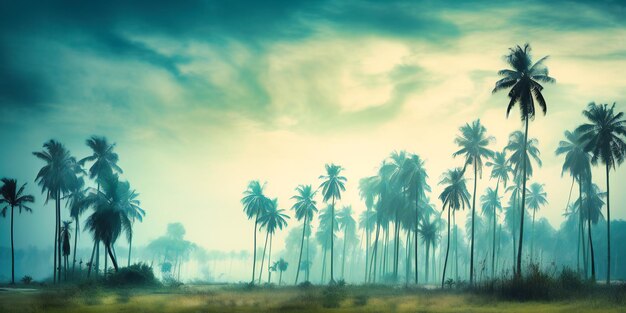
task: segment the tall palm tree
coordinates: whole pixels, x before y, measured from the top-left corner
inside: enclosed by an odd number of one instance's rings
[[[596,226],[600,219],[603,219],[602,212],[602,208],[605,204],[603,199],[608,195],[604,192],[601,192],[598,186],[589,180],[584,182],[583,195],[579,200],[574,203],[572,212],[582,212],[584,220],[587,220],[587,226],[589,245],[589,252],[591,256],[591,273],[592,281],[595,281],[596,276],[595,269],[595,257],[591,229],[592,223]]]
[[[326,175],[319,176],[319,178],[324,180],[320,186],[322,188],[323,200],[327,203],[331,200],[330,213],[333,218],[331,218],[331,223],[330,227],[334,234],[334,215],[335,201],[341,199],[341,192],[345,190],[345,184],[347,180],[346,178],[340,175],[343,169],[341,166],[333,164],[326,164],[325,168],[326,170]],[[331,259],[330,266],[330,283],[334,285],[334,268],[333,264],[334,256],[334,236],[330,236]]]
[[[490,187],[486,189],[485,194],[481,196],[482,214],[490,218],[492,222],[492,249],[491,254],[492,258],[491,271],[492,269],[491,277],[494,278],[495,270],[495,257],[496,229],[497,224],[498,212],[502,210],[501,198],[498,194],[497,190],[497,186],[495,190]]]
[[[453,154],[454,157],[461,155],[465,157],[465,166],[472,163],[474,170],[474,183],[472,199],[472,221],[471,236],[470,259],[470,285],[473,285],[474,277],[474,225],[476,198],[477,182],[480,174],[482,177],[483,158],[489,158],[493,156],[494,152],[486,147],[493,141],[495,137],[487,136],[485,127],[481,124],[479,119],[465,125],[460,128],[461,134],[455,139],[455,143],[462,148]]]
[[[457,169],[447,170],[439,184],[445,186],[439,197],[443,204],[442,207],[444,211],[448,207],[447,230],[447,245],[441,286],[444,287],[450,244],[450,235],[451,213],[452,210],[464,209],[467,205],[469,208],[469,199],[470,195],[467,189],[466,182],[464,176],[464,171],[460,168],[455,168]]]
[[[615,103],[611,106],[607,104],[596,104],[593,102],[588,105],[586,110],[583,111],[583,115],[588,119],[589,123],[579,126],[576,130],[581,132],[581,138],[585,145],[585,150],[591,153],[591,162],[594,166],[600,163],[605,164],[606,178],[607,210],[607,284],[610,284],[611,254],[610,211],[610,190],[609,177],[611,168],[616,169],[617,166],[623,163],[626,153],[626,120],[623,112],[614,113]]]
[[[92,233],[95,242],[102,242],[115,270],[118,271],[119,267],[112,247],[123,231],[128,235],[132,230],[132,222],[125,204],[130,189],[128,182],[120,182],[116,174],[114,174],[106,178],[100,180],[101,190],[89,195],[88,201],[93,208],[93,213],[87,218],[86,225],[87,229]]]
[[[322,281],[324,281],[326,265],[326,257],[329,246],[331,239],[335,237],[335,234],[338,230],[338,225],[337,216],[331,213],[332,211],[331,207],[329,204],[327,207],[321,210],[318,216],[319,220],[319,225],[316,232],[316,238],[324,251],[322,261]]]
[[[23,210],[27,212],[32,212],[32,209],[26,204],[34,202],[34,198],[32,195],[24,194],[26,183],[22,185],[18,190],[17,186],[18,186],[16,179],[2,178],[1,182],[3,184],[0,188],[0,206],[5,205],[1,210],[1,215],[5,218],[9,209],[10,209],[11,220],[10,222],[11,244],[11,284],[15,284],[14,236],[14,210],[17,206],[19,214],[21,214]]]
[[[529,121],[535,118],[535,102],[537,102],[545,115],[547,111],[547,104],[542,94],[543,86],[539,83],[554,83],[555,79],[549,76],[548,68],[543,63],[548,57],[544,57],[535,63],[532,62],[530,45],[526,43],[523,47],[519,46],[510,49],[509,54],[504,58],[511,68],[501,70],[497,73],[504,78],[497,81],[492,92],[495,93],[501,90],[509,89],[508,96],[510,100],[507,107],[506,115],[508,116],[512,108],[518,103],[520,108],[521,118],[525,126],[523,155],[526,155],[528,134]],[[520,233],[517,259],[516,276],[521,277],[521,259],[523,232],[524,214],[520,214]],[[525,200],[527,161],[524,157],[522,163],[523,173],[522,200],[521,211],[525,211]]]
[[[291,208],[295,211],[295,216],[298,221],[303,220],[303,230],[296,274],[295,283],[297,285],[299,276],[302,259],[302,255],[304,243],[305,233],[307,229],[307,222],[311,223],[310,222],[314,215],[318,210],[316,206],[317,202],[313,199],[316,193],[316,192],[312,190],[312,185],[301,185],[296,188],[297,194],[290,199],[295,199],[296,203]]]
[[[62,244],[62,251],[64,266],[64,278],[67,282],[68,261],[71,250],[70,240],[71,234],[71,226],[72,220],[68,221],[63,221],[63,225],[60,233]]]
[[[345,268],[346,250],[348,243],[348,239],[349,233],[353,233],[356,229],[356,222],[352,215],[352,206],[345,206],[338,214],[337,219],[340,229],[344,231],[343,242],[343,253],[342,260],[341,277],[345,280],[344,272]]]
[[[390,181],[390,187],[397,190],[394,199],[395,204],[389,207],[393,210],[394,220],[394,237],[393,241],[394,245],[393,258],[394,256],[393,271],[393,278],[396,282],[398,277],[399,254],[400,232],[400,216],[403,215],[403,210],[406,209],[406,204],[408,199],[407,194],[407,184],[406,177],[405,178],[407,154],[405,151],[393,151],[390,156],[390,162],[386,163],[386,168],[381,169],[388,173]]]
[[[88,201],[86,201],[87,197],[87,190],[84,186],[84,179],[78,176],[74,183],[68,196],[68,200],[66,204],[69,208],[70,212],[70,216],[74,221],[76,225],[74,228],[74,247],[78,247],[77,246],[78,235],[80,230],[80,219],[81,215],[87,211],[89,207]],[[72,267],[72,272],[74,272],[76,263],[76,249],[74,249]]]
[[[110,144],[106,137],[93,136],[86,140],[86,145],[92,149],[93,154],[80,160],[79,162],[81,166],[88,162],[93,162],[88,171],[90,178],[96,180],[99,184],[98,180],[109,176],[115,173],[119,174],[123,173],[122,169],[117,164],[119,158],[118,154],[114,152],[115,143]]]
[[[122,205],[131,221],[131,226],[130,230],[127,234],[127,239],[129,243],[127,266],[130,267],[131,260],[132,240],[134,232],[133,229],[134,222],[137,221],[142,222],[145,215],[145,210],[141,208],[141,204],[138,198],[139,194],[135,189],[130,190],[130,185],[124,185],[128,187],[124,191],[124,195]]]
[[[266,234],[265,247],[267,246],[268,235],[269,237],[270,246],[268,260],[268,264],[271,264],[271,259],[272,241],[273,235],[277,230],[281,230],[287,226],[287,220],[290,217],[283,213],[286,210],[278,209],[278,204],[277,199],[272,199],[266,211],[260,216],[259,221],[261,228],[266,228]],[[265,248],[264,249],[261,265],[261,269],[259,273],[259,283],[261,282],[263,271],[263,267],[265,251]]]
[[[82,172],[74,157],[70,157],[70,152],[59,142],[54,140],[50,140],[43,144],[44,151],[32,153],[38,158],[46,163],[39,171],[35,180],[42,189],[42,193],[46,193],[46,203],[51,199],[55,200],[55,209],[56,213],[54,243],[54,258],[53,282],[60,282],[61,260],[60,234],[61,220],[61,200],[62,194],[66,194],[70,192],[72,186],[75,185],[76,174]]]
[[[425,193],[431,191],[431,189],[427,182],[428,176],[425,169],[423,160],[417,154],[413,154],[405,161],[405,165],[402,173],[404,177],[402,179],[405,183],[407,189],[408,197],[412,203],[414,215],[413,227],[414,233],[414,250],[416,251],[414,260],[415,274],[415,284],[418,284],[418,272],[417,268],[418,264],[418,234],[417,230],[419,225],[420,217],[427,215],[420,208],[420,203],[425,197]]]
[[[529,209],[532,210],[532,230],[531,251],[531,255],[530,259],[533,263],[534,250],[535,232],[535,219],[536,211],[547,204],[547,193],[544,191],[543,184],[535,183],[531,184],[528,190],[528,194],[526,195]]]
[[[540,152],[537,146],[539,141],[534,138],[528,138],[527,135],[519,131],[514,131],[509,136],[509,140],[505,149],[511,152],[509,159],[510,164],[513,169],[515,187],[520,192],[515,198],[521,202],[519,205],[520,210],[526,212],[526,183],[528,178],[532,176],[533,172],[533,167],[531,162],[531,158],[536,162],[538,166],[542,166],[542,162],[539,156]],[[517,248],[518,248],[515,272],[517,276],[522,274],[517,272],[521,269],[521,256],[523,244],[524,220],[526,214],[520,214],[519,241]]]
[[[258,180],[250,181],[244,193],[244,196],[241,200],[245,214],[247,215],[248,219],[255,219],[254,230],[253,265],[251,284],[254,284],[255,279],[257,240],[257,231],[259,219],[268,209],[271,203],[271,202],[263,193],[264,184],[262,186]]]
[[[359,222],[361,226],[365,227],[366,236],[365,267],[365,281],[368,282],[369,278],[367,274],[368,273],[370,241],[370,235],[373,225],[375,225],[375,214],[373,214],[372,209],[374,208],[377,190],[377,186],[376,183],[378,179],[378,176],[371,176],[363,178],[359,181],[359,194],[361,198],[365,203],[366,209],[363,213]],[[372,217],[374,217],[370,220],[374,222],[371,224],[367,222]]]
[[[439,229],[440,225],[438,216],[431,220],[432,213],[424,216],[420,221],[419,233],[422,240],[426,249],[425,262],[425,280],[428,284],[429,280],[429,263],[430,247],[433,247],[433,254],[436,242],[440,239],[440,231]]]
[[[560,155],[565,154],[565,160],[563,164],[561,175],[568,171],[572,179],[572,183],[569,194],[566,209],[570,206],[571,191],[572,191],[574,182],[578,180],[579,192],[579,202],[583,194],[583,182],[591,179],[590,155],[585,149],[585,144],[581,138],[581,132],[577,131],[572,132],[568,131],[565,131],[565,140],[560,141],[557,149],[556,150],[556,155]],[[583,218],[583,212],[579,210],[579,232],[577,249],[580,251],[580,246],[582,243],[584,249]],[[577,253],[577,266],[580,271],[580,253]]]

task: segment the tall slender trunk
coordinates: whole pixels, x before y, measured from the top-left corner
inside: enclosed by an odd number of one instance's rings
[[[261,282],[263,271],[264,259],[267,246],[269,235],[269,230],[266,234],[265,242],[262,256],[262,260],[259,272],[259,277],[258,279],[260,285],[261,283]]]
[[[411,255],[412,249],[410,239],[411,241],[411,230],[407,229],[406,243],[405,246],[406,255],[405,264],[405,285],[408,286],[410,277],[411,262]]]
[[[519,240],[517,257],[517,261],[516,276],[521,277],[522,256],[523,238],[524,226],[525,206],[525,202],[527,174],[527,152],[528,132],[529,124],[528,115],[525,118],[524,150],[523,148],[523,176],[522,197],[521,202],[522,200],[520,215],[520,233]]]
[[[270,278],[271,280],[271,272],[270,268],[272,263],[271,262],[272,244],[273,234],[274,233],[270,234],[270,244],[268,258],[268,276],[270,279],[268,279],[268,284],[271,283]]]
[[[94,257],[96,249],[97,241],[94,241],[94,243],[90,259],[89,266],[87,274],[88,279],[89,278],[93,267],[94,267]]]
[[[11,206],[11,223],[10,227],[11,235],[11,284],[15,284],[15,268],[14,247],[14,206]]]
[[[282,278],[283,272],[281,269],[279,276],[279,287],[282,283]]]
[[[61,269],[62,267],[61,262],[62,258],[61,257],[62,253],[61,242],[61,232],[60,234],[61,228],[61,193],[62,192],[58,191],[57,201],[57,226],[58,232],[57,243],[58,241],[57,258],[58,262],[57,273],[58,282],[62,281],[61,280]]]
[[[474,241],[475,235],[475,212],[476,198],[477,182],[478,178],[477,173],[477,165],[475,156],[473,161],[474,173],[474,182],[472,202],[472,206],[471,237],[470,262],[470,283],[469,281],[470,286],[473,286],[474,280],[474,249],[475,239]]]
[[[418,253],[418,235],[419,213],[419,190],[416,194],[415,207],[415,214],[414,235],[414,245],[415,255],[414,259],[415,277],[415,284],[418,285]]]
[[[457,281],[459,281],[460,280],[458,270],[458,228],[456,224],[455,214],[452,214],[453,223],[454,227],[454,231],[455,241],[454,246],[455,244],[455,252],[454,250],[455,258],[455,276]]]
[[[369,282],[368,268],[369,262],[370,242],[370,234],[369,221],[366,220],[366,235],[365,264],[365,273],[364,280],[366,283]],[[369,213],[370,209],[368,206],[367,210],[366,215],[369,220]]]
[[[301,243],[301,247],[298,260],[296,275],[295,282],[294,284],[297,285],[300,271],[301,262],[302,258],[302,254],[304,245],[304,241],[306,229],[306,226],[308,214],[305,214],[304,219],[303,229]]]
[[[251,284],[254,284],[255,278],[256,261],[257,239],[257,229],[259,217],[258,214],[257,214],[255,218],[254,231],[254,236],[253,259],[253,267]]]
[[[59,249],[58,245],[58,241],[57,239],[59,236],[57,225],[58,217],[58,211],[56,210],[57,206],[57,201],[59,201],[59,194],[56,190],[54,193],[56,197],[55,202],[55,234],[53,239],[54,241],[53,263],[53,282],[56,283],[57,281],[57,249]]]
[[[427,242],[426,244],[425,242],[425,247],[426,251],[425,256],[426,256],[425,261],[425,277],[424,275],[425,283],[428,284],[429,282],[429,272],[430,272],[429,268],[429,264],[430,248],[431,245]]]
[[[536,209],[533,209],[532,222],[532,228],[531,247],[531,254],[530,259],[531,263],[534,263],[534,250],[535,232],[535,221]]]
[[[75,231],[74,249],[72,267],[72,274],[74,274],[76,262],[76,258],[77,242],[79,227],[79,218],[80,217],[76,216],[75,219],[76,224]]]
[[[451,209],[449,205],[448,209],[447,238],[447,245],[445,258],[443,271],[442,276],[442,280],[441,284],[442,290],[444,287],[448,259],[450,244],[450,231]]]
[[[310,235],[308,235],[307,238],[307,253],[306,257],[307,259],[306,276],[306,281],[310,281],[310,280],[309,276],[310,272],[311,263],[309,257],[310,244],[309,246],[310,239]]]
[[[372,253],[372,262],[370,262],[370,279],[374,284],[376,281],[376,266],[378,251],[378,245],[380,229],[380,224],[377,220],[377,225],[375,238],[374,245]],[[372,270],[373,267],[373,272]]]
[[[114,268],[117,273],[118,270],[118,265],[116,259],[113,254],[112,250],[111,249],[111,245],[109,244],[110,245],[105,245],[105,247],[107,250],[108,254],[110,258]],[[106,261],[106,257],[105,255],[105,259]]]
[[[108,249],[108,247],[105,243],[104,250],[105,248],[104,254],[105,252],[104,259],[104,277],[106,278],[108,275],[108,259],[106,253],[107,255]]]
[[[394,241],[394,254],[393,275],[394,283],[397,282],[398,278],[399,254],[399,243],[400,235],[399,237],[400,231],[400,224],[399,215],[400,207],[397,207],[395,211],[396,217],[395,216]],[[405,189],[404,191],[403,189],[402,195],[406,195]]]
[[[582,253],[581,257],[583,261],[584,270],[583,271],[585,279],[589,278],[588,277],[588,265],[586,255],[587,255],[586,248],[584,232],[584,225],[583,204],[582,206],[583,201],[582,178],[583,177],[579,176],[579,239],[582,249]]]
[[[334,211],[335,207],[335,198],[333,195],[332,199],[331,214],[331,239],[330,237],[331,245],[330,266],[330,282],[332,285],[335,281],[334,280],[334,223],[335,215]]]
[[[347,227],[344,227],[344,233],[343,248],[343,252],[341,272],[341,276],[344,281],[345,281],[344,271],[345,269],[346,248],[347,244]]]
[[[591,257],[591,277],[593,282],[597,281],[596,280],[595,261],[595,260],[593,244],[592,238],[591,225],[591,219],[589,215],[588,217],[588,231],[589,249]]]
[[[129,245],[128,254],[127,267],[130,267],[131,261],[132,242],[133,236],[132,227],[131,225],[131,230],[129,236]]]
[[[495,250],[496,244],[496,217],[497,213],[496,210],[496,206],[493,207],[492,223],[493,221],[492,228],[493,226],[492,250],[492,254],[491,275],[491,279],[495,279],[495,258],[496,248]],[[500,178],[498,178],[495,191],[496,197],[498,197],[498,193],[499,187]]]
[[[323,283],[325,281],[326,263],[327,263],[326,260],[328,248],[324,248],[323,260],[322,265],[321,279],[321,283]]]
[[[607,192],[606,190],[607,196],[607,252],[607,276],[606,281],[607,285],[610,285],[611,279],[610,280],[611,266],[611,236],[610,225],[611,227],[610,220],[610,190],[609,177],[610,167],[607,163],[606,168],[606,184]]]

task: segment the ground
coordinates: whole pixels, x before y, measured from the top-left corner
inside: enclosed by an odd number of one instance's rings
[[[280,287],[248,288],[244,286],[226,285],[205,285],[201,286],[184,286],[176,288],[106,289],[90,286],[55,288],[38,287],[20,290],[9,288],[0,288],[0,312],[66,312],[170,312],[174,313],[191,312],[372,312],[528,312],[536,313],[547,312],[626,312],[625,300],[626,296],[621,292],[616,299],[610,300],[591,297],[544,302],[523,302],[498,300],[493,297],[450,291],[415,290],[396,287],[365,287],[349,286],[341,288],[329,289],[325,287]]]

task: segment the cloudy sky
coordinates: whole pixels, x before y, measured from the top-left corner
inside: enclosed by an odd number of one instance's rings
[[[505,118],[506,93],[491,95],[497,71],[506,67],[502,56],[515,44],[531,43],[535,59],[550,54],[547,64],[558,83],[545,87],[549,114],[537,117],[530,126],[530,136],[538,138],[544,164],[532,179],[545,185],[550,203],[538,215],[560,225],[571,180],[561,177],[562,160],[553,153],[564,132],[584,121],[580,113],[589,102],[617,103],[617,109],[626,112],[626,8],[620,1],[521,1],[492,3],[485,1],[282,1],[265,2],[240,0],[216,1],[25,1],[0,1],[0,175],[28,182],[28,191],[38,196],[34,214],[16,218],[17,245],[48,247],[53,231],[53,205],[43,203],[40,190],[33,181],[41,163],[32,156],[50,138],[61,140],[78,159],[90,154],[84,142],[91,135],[103,135],[116,143],[124,176],[139,192],[148,216],[136,229],[135,241],[141,245],[163,233],[167,222],[180,221],[187,227],[188,238],[210,249],[251,249],[252,223],[245,218],[239,201],[249,179],[266,180],[268,196],[278,197],[280,207],[288,209],[297,184],[318,184],[326,162],[342,164],[349,182],[342,205],[352,205],[358,213],[364,209],[357,192],[358,179],[374,174],[380,162],[394,150],[406,149],[425,158],[435,205],[440,189],[437,185],[443,170],[463,164],[450,156],[456,149],[453,141],[461,125],[479,118],[496,139],[492,149],[501,150],[506,144],[509,133],[522,127],[517,110]],[[626,218],[626,193],[616,191],[612,200],[614,218]],[[614,191],[626,185],[626,165],[611,174]],[[0,221],[0,245],[9,246],[7,219]],[[479,191],[496,184],[486,174],[478,184]],[[604,189],[604,172],[597,170],[594,179]]]

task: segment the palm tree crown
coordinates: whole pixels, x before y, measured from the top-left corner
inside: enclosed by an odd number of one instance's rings
[[[341,166],[333,164],[326,164],[325,168],[326,168],[327,175],[323,175],[319,177],[319,178],[324,180],[320,186],[322,189],[323,198],[326,203],[333,198],[338,200],[341,199],[341,192],[345,190],[345,183],[347,180],[346,178],[340,175],[343,169]]]
[[[587,109],[583,111],[583,115],[591,122],[580,126],[575,130],[581,133],[580,137],[581,141],[585,143],[585,150],[591,152],[591,164],[596,165],[599,161],[609,167],[614,168],[623,162],[626,152],[626,145],[624,137],[626,134],[626,120],[622,111],[616,114],[614,113],[615,104],[609,107],[607,103],[598,105],[592,102],[588,105]]]
[[[313,199],[316,193],[316,192],[312,190],[312,185],[301,185],[296,188],[297,194],[290,198],[296,201],[292,207],[295,212],[295,216],[298,221],[303,219],[305,216],[310,221],[314,215],[318,210],[316,206],[317,202]]]
[[[460,126],[461,135],[456,137],[455,142],[461,148],[452,155],[454,156],[463,155],[466,160],[466,165],[475,163],[478,173],[482,172],[483,163],[482,159],[492,157],[494,152],[486,147],[494,140],[494,137],[486,135],[486,129],[480,122],[480,120],[474,120],[471,124],[467,124],[461,127]]]
[[[25,195],[24,191],[26,184],[25,182],[21,187],[17,188],[18,185],[16,179],[2,178],[1,181],[3,185],[0,188],[0,206],[5,205],[1,210],[1,214],[4,218],[6,216],[9,209],[14,208],[18,208],[20,214],[23,210],[27,212],[32,212],[32,209],[26,204],[33,203],[35,199],[32,195]]]
[[[540,158],[540,150],[537,148],[538,140],[534,138],[529,138],[526,147],[526,153],[524,153],[524,133],[520,131],[515,131],[509,135],[509,141],[505,149],[512,153],[509,159],[509,161],[513,168],[514,176],[518,179],[522,179],[522,172],[526,163],[526,177],[531,177],[533,174],[533,167],[530,161],[531,157],[536,162],[538,166],[542,167],[542,162]],[[524,164],[524,158],[526,160]]]

